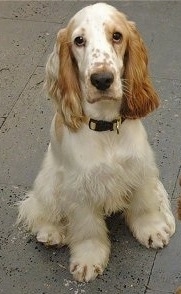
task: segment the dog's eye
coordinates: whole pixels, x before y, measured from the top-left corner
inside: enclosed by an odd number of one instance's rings
[[[119,43],[122,39],[122,34],[119,32],[114,32],[113,35],[113,40],[115,43]]]
[[[84,37],[80,36],[79,36],[75,38],[74,41],[75,45],[80,46],[85,46],[85,41]]]

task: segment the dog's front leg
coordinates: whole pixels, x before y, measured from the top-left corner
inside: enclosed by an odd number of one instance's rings
[[[147,247],[158,248],[162,248],[169,243],[170,238],[175,231],[175,222],[174,217],[171,211],[170,205],[167,193],[164,188],[161,182],[156,178],[150,178],[146,183],[135,192],[132,202],[129,207],[127,211],[125,211],[125,215],[127,223],[134,235],[139,241],[139,242]]]
[[[96,276],[102,273],[106,266],[108,262],[110,250],[110,243],[107,236],[107,230],[105,222],[103,216],[100,212],[94,210],[90,207],[76,207],[71,215],[68,234],[69,236],[69,246],[71,251],[70,266],[70,271],[73,275],[74,279],[81,282],[85,281],[87,282],[96,278]]]

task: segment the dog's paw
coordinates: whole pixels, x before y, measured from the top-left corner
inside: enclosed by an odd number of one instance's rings
[[[66,242],[65,241],[65,236],[64,231],[59,228],[52,225],[46,225],[48,226],[43,226],[42,228],[38,230],[36,237],[39,242],[43,243],[47,246],[59,245],[63,246]]]
[[[162,248],[168,244],[171,236],[172,236],[175,230],[175,226],[174,219],[170,219],[170,223],[169,223],[165,220],[161,214],[152,215],[145,215],[140,217],[136,220],[135,221],[133,230],[133,234],[140,243],[144,245],[148,248]]]
[[[73,275],[74,279],[80,282],[87,282],[95,279],[97,276],[102,274],[108,262],[110,249],[110,245],[108,240],[106,240],[104,244],[98,240],[93,239],[93,240],[89,239],[91,240],[85,240],[80,243],[73,246],[72,245],[71,252],[70,267],[70,271]]]
[[[102,274],[103,272],[103,267],[100,265],[99,264],[85,263],[72,262],[70,266],[70,272],[73,276],[74,279],[79,282],[88,282],[95,279],[97,276]]]
[[[148,248],[153,248],[157,249],[158,248],[162,248],[168,244],[170,239],[170,234],[169,227],[163,223],[155,224],[157,223],[148,225],[150,226],[145,225],[139,230],[134,233],[134,235],[138,240],[140,243],[144,245]]]

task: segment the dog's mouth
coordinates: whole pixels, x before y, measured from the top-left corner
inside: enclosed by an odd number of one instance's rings
[[[104,94],[103,96],[90,99],[87,99],[87,102],[91,104],[92,104],[102,101],[106,101],[110,102],[115,101],[115,102],[119,100],[118,98],[106,96]]]
[[[122,84],[120,83],[115,83],[108,88],[109,89],[103,90],[97,89],[97,88],[93,86],[88,82],[89,83],[82,84],[82,89],[84,98],[89,104],[93,104],[101,102],[105,102],[109,103],[114,102],[120,102],[122,98]]]

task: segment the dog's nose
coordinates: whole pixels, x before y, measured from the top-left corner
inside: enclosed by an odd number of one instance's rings
[[[103,73],[93,73],[90,78],[91,80],[92,85],[96,87],[99,90],[104,90],[102,91],[106,90],[110,87],[114,80],[114,77],[112,73],[110,72],[105,72]]]

